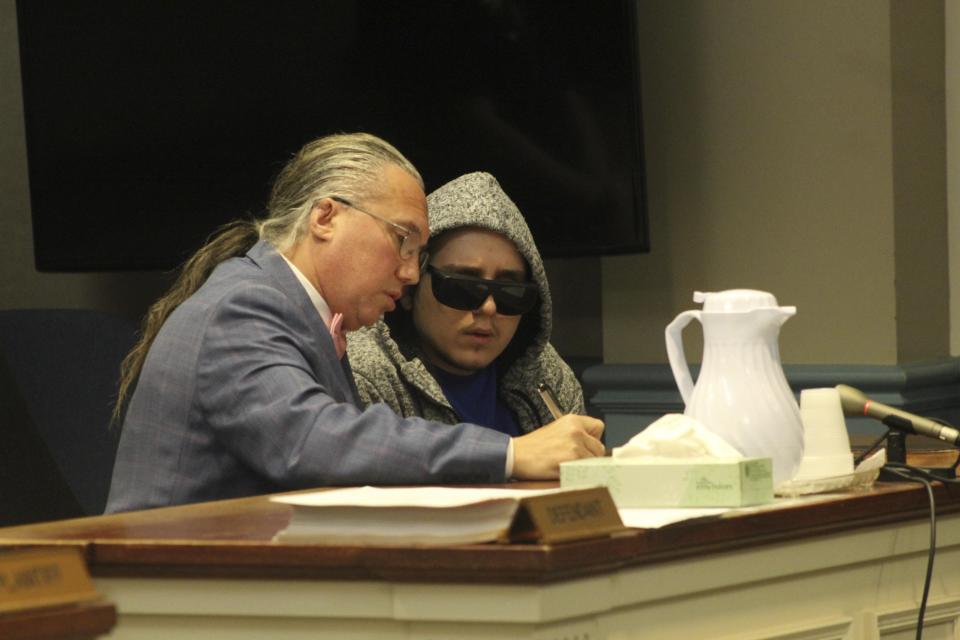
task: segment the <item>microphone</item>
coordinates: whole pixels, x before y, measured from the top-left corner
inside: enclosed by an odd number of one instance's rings
[[[892,427],[943,441],[955,446],[960,446],[960,431],[925,418],[870,400],[859,390],[846,385],[836,385],[844,414],[848,416],[865,416],[877,419]]]

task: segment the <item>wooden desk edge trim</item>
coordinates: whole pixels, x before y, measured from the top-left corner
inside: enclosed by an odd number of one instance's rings
[[[42,547],[64,545],[81,547],[93,576],[156,576],[214,578],[219,577],[242,578],[382,580],[425,583],[443,581],[493,583],[519,582],[531,584],[546,583],[681,559],[926,518],[928,514],[925,491],[919,486],[893,485],[852,499],[680,524],[658,529],[629,531],[626,535],[552,545],[477,545],[454,547],[342,547],[278,544],[263,540],[90,539],[0,538],[0,548]],[[936,491],[939,515],[960,512],[960,493],[938,484]]]

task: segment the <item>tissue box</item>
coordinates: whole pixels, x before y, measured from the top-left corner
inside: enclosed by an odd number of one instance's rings
[[[562,488],[572,488],[599,485],[607,486],[618,508],[689,507],[736,507],[760,504],[773,501],[772,459],[768,458],[721,459],[717,458],[620,458],[604,457],[565,462],[560,465],[560,483]]]

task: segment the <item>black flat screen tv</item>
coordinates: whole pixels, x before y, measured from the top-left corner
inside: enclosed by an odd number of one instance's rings
[[[17,9],[36,266],[40,271],[165,270],[179,265],[218,226],[237,217],[263,214],[271,181],[287,158],[311,138],[338,131],[370,131],[392,142],[421,170],[428,191],[461,174],[479,169],[493,173],[524,212],[545,257],[619,254],[648,251],[636,8],[635,0],[145,0],[19,0]]]

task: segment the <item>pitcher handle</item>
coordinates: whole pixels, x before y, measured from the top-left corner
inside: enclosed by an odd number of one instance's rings
[[[665,332],[666,347],[669,363],[676,382],[685,405],[689,404],[693,391],[693,381],[685,356],[682,339],[682,330],[694,319],[700,320],[700,310],[690,310],[681,313],[666,327]]]

